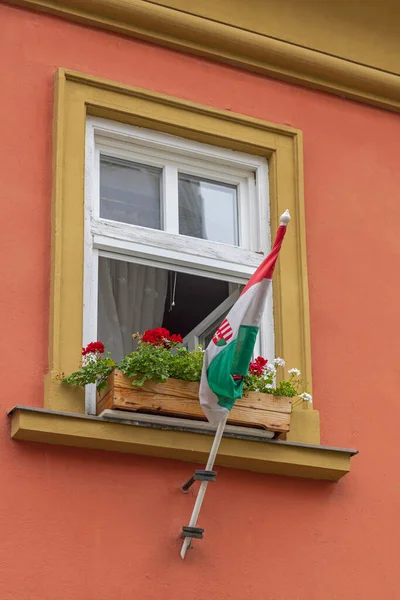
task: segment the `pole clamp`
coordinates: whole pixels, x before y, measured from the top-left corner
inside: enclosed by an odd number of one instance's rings
[[[204,528],[185,526],[183,526],[182,529],[181,537],[184,538],[188,537],[190,538],[201,539],[203,538]]]
[[[187,492],[192,485],[196,481],[203,481],[212,482],[216,481],[216,477],[217,473],[216,471],[208,470],[195,470],[195,471],[191,478],[186,481],[181,487],[182,492]]]

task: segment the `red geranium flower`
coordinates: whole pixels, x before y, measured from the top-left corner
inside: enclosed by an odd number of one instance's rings
[[[178,343],[183,343],[183,340],[181,335],[179,334],[172,334],[169,339],[171,342]]]
[[[104,344],[102,342],[98,341],[96,342],[92,342],[87,345],[86,348],[82,348],[82,356],[84,356],[91,353],[96,353],[103,354],[105,350]]]
[[[250,374],[259,376],[260,375],[262,374],[262,368],[261,370],[255,362],[251,362],[249,368],[249,370]]]
[[[170,331],[165,328],[154,328],[156,329],[147,330],[143,335],[142,341],[149,343],[156,346],[164,344],[166,340],[168,340],[170,336]]]
[[[266,359],[261,356],[260,356],[255,359],[256,364],[263,368],[267,365],[268,361],[267,359]]]
[[[255,359],[255,361],[250,363],[249,370],[250,374],[260,376],[263,374],[264,369],[267,364],[268,360],[260,356]]]
[[[182,343],[183,340],[180,334],[173,334],[171,335],[169,330],[165,328],[156,328],[154,329],[148,330],[143,334],[142,341],[157,346],[168,346],[169,342],[176,343]]]

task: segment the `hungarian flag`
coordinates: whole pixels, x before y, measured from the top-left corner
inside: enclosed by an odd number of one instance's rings
[[[247,375],[262,317],[274,270],[290,216],[288,210],[281,215],[280,222],[273,247],[270,253],[264,260],[247,283],[239,298],[217,330],[205,352],[199,392],[201,406],[207,418],[211,424],[216,425],[224,418],[232,408],[236,399],[241,398],[243,393],[243,376]]]

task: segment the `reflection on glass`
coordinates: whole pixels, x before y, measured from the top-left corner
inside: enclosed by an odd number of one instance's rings
[[[179,174],[179,232],[185,235],[224,243],[232,245],[238,245],[237,204],[237,186],[208,180],[189,175]]]
[[[100,217],[116,221],[158,229],[161,228],[160,194],[162,170],[151,166],[143,165],[112,157],[102,156],[100,162]]]

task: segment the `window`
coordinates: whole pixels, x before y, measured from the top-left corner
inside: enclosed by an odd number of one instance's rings
[[[198,344],[207,345],[215,330],[238,297],[242,288],[269,250],[270,241],[268,181],[268,164],[265,158],[229,150],[146,129],[89,117],[86,132],[85,249],[83,334],[83,344],[99,338],[117,361],[134,349],[132,333],[162,326],[182,335],[188,348],[193,350]],[[255,351],[272,359],[274,352],[272,304],[270,300]],[[87,412],[95,413],[95,389],[87,392]]]
[[[85,415],[85,396],[83,391],[61,384],[60,374],[75,371],[80,366],[82,341],[90,340],[97,330],[98,310],[97,300],[100,259],[106,258],[165,269],[176,284],[176,295],[185,275],[228,283],[223,298],[234,293],[233,285],[242,286],[263,258],[260,241],[269,239],[268,206],[271,234],[275,234],[281,213],[288,208],[293,218],[274,275],[274,323],[275,353],[300,369],[305,381],[312,382],[303,191],[303,157],[301,132],[293,128],[138,88],[61,69],[56,73],[53,182],[51,293],[49,333],[49,368],[45,377],[44,406],[46,410]],[[202,181],[236,185],[237,219],[237,245],[189,236],[179,232],[179,199],[175,190],[175,206],[165,213],[166,195],[172,188],[166,177],[174,163],[179,165],[178,174],[199,177]],[[102,157],[120,158],[136,165],[162,169],[160,196],[160,228],[113,221],[100,215],[100,143],[106,147]],[[194,437],[187,442],[184,435],[177,445],[176,432],[137,430],[134,435],[121,425],[82,419],[72,438],[92,447],[106,447],[106,440],[126,441],[133,451],[154,456],[193,457],[193,447],[197,445],[208,453],[209,441]],[[319,444],[318,412],[313,410],[298,410],[295,406],[288,440]],[[208,323],[213,315],[212,311],[187,334],[187,343],[194,343],[196,336],[209,336]],[[231,441],[235,465],[251,464],[242,456],[242,444]],[[145,189],[154,196],[156,170],[148,169],[145,174],[150,180]],[[241,214],[243,195],[247,191],[255,200],[247,203],[249,214]],[[188,163],[190,157],[195,170],[180,169],[180,163]],[[251,232],[245,238],[250,223],[254,224],[256,236]],[[260,212],[258,221],[250,211],[258,208]],[[144,188],[144,174],[133,174],[142,179],[139,188]],[[266,162],[268,161],[269,190],[264,189],[267,185]],[[155,155],[163,149],[165,162]],[[93,441],[101,430],[102,442]],[[120,147],[130,147],[129,157]],[[144,130],[151,130],[152,143]],[[178,299],[176,310],[184,304]],[[174,180],[179,189],[179,177]]]
[[[282,212],[288,207],[293,219],[274,274],[274,318],[275,352],[300,369],[305,381],[311,382],[311,363],[304,205],[303,196],[303,156],[301,132],[290,127],[203,105],[75,72],[59,69],[56,74],[54,114],[51,291],[49,334],[49,358],[44,390],[44,410],[20,408],[13,411],[11,432],[14,439],[20,439],[201,462],[207,459],[211,443],[207,436],[163,430],[132,427],[86,417],[84,391],[61,384],[60,375],[77,369],[81,361],[81,345],[97,327],[97,283],[100,258],[109,258],[130,263],[136,251],[136,260],[153,252],[148,260],[169,271],[179,273],[216,280],[229,280],[229,285],[240,285],[240,279],[246,280],[262,258],[256,238],[251,237],[251,246],[246,246],[240,229],[246,229],[240,210],[241,198],[237,196],[237,246],[197,238],[198,245],[204,251],[199,260],[191,244],[182,242],[196,238],[172,234],[161,211],[163,229],[132,225],[128,236],[112,235],[113,227],[120,222],[99,215],[100,173],[99,154],[95,146],[95,121],[86,130],[87,118],[107,119],[169,135],[169,153],[173,152],[173,140],[183,137],[188,144],[211,144],[214,151],[222,157],[228,148],[232,163],[256,175],[256,202],[260,209],[259,222],[249,217],[260,231],[268,224],[267,207],[271,209],[271,231],[275,232]],[[309,477],[336,479],[349,470],[349,453],[315,448],[320,442],[318,412],[294,406],[288,445],[268,445],[236,439],[226,439],[217,458],[217,464],[262,472]],[[106,122],[97,121],[97,128],[106,137],[127,139],[127,132],[115,124],[107,131]],[[213,311],[192,330],[192,336],[209,336],[208,324],[214,316]],[[163,245],[163,252],[154,251],[157,246],[144,233],[172,238],[176,243]],[[268,178],[259,176],[266,159],[269,170],[269,204],[259,201],[268,195],[263,190]],[[195,173],[204,182],[230,183],[217,177]],[[158,165],[128,157],[128,162],[147,167]],[[166,196],[162,188],[159,201],[163,205]],[[221,276],[210,274],[219,265]],[[154,187],[154,171],[147,169]],[[196,154],[203,164],[204,152]],[[164,169],[162,182],[168,190]],[[211,157],[211,166],[216,165],[216,157]],[[219,311],[226,310],[221,302]]]

